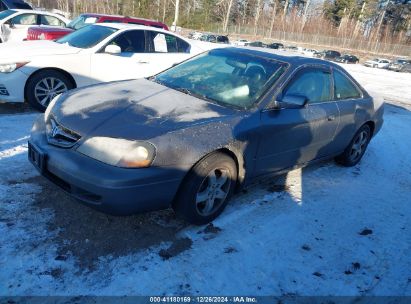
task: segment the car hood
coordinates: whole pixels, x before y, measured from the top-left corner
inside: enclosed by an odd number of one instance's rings
[[[229,108],[220,106],[177,91],[145,79],[138,79],[96,85],[73,91],[61,97],[52,109],[50,116],[64,127],[79,134],[83,137],[98,136],[117,137],[143,140],[153,138],[168,132],[214,121],[220,122],[224,119],[231,117],[239,111]]]
[[[26,61],[38,56],[60,55],[73,54],[77,53],[81,51],[81,49],[72,47],[65,44],[60,44],[53,41],[43,40],[36,41],[32,41],[12,42],[4,43],[0,44],[0,63],[9,63],[12,61]]]

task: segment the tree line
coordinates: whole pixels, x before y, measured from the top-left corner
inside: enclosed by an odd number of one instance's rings
[[[304,35],[317,35],[372,42],[411,44],[411,0],[326,0],[322,1],[314,0],[179,0],[179,16],[177,25],[185,28],[228,33],[244,33],[256,36],[270,37],[275,36],[280,32]],[[70,12],[74,15],[84,12],[93,12],[134,16],[159,20],[171,25],[175,17],[176,0],[31,0],[34,5],[47,8],[55,8]]]

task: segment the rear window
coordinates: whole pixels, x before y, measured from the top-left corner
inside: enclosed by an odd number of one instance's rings
[[[361,98],[361,94],[354,84],[344,75],[340,72],[336,70],[334,70],[334,91],[335,99],[337,100],[352,99]]]
[[[80,16],[70,22],[68,25],[69,28],[76,30],[80,29],[88,25],[96,23],[98,19],[97,17],[93,17],[85,15],[80,15]]]
[[[172,35],[165,34],[160,32],[151,31],[147,31],[150,52],[161,53],[188,53],[190,50],[190,46],[188,43],[181,39]]]

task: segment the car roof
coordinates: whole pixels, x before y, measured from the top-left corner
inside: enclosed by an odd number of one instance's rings
[[[163,24],[162,22],[155,20],[143,18],[137,17],[128,16],[116,15],[103,14],[93,13],[85,13],[81,14],[81,15],[93,17],[99,17],[116,18],[127,19],[131,19],[143,21],[150,22],[154,23]]]
[[[21,13],[27,13],[42,14],[46,14],[54,16],[58,16],[64,18],[66,18],[65,17],[59,14],[50,12],[45,10],[38,10],[20,9],[11,9],[9,10]]]
[[[136,24],[118,23],[95,23],[97,24],[93,24],[93,26],[101,26],[113,28],[120,30],[135,29],[141,29],[145,30],[149,29],[154,30],[168,34],[169,34],[172,32],[166,30],[162,28],[154,27],[143,25]],[[174,34],[177,36],[180,36],[177,34],[173,33]]]
[[[301,56],[297,53],[291,52],[278,51],[274,49],[261,48],[257,47],[245,47],[235,46],[237,47],[220,48],[223,50],[227,50],[237,52],[235,51],[240,51],[243,53],[267,58],[268,59],[272,59],[289,63],[293,65],[314,64],[319,64],[326,65],[334,67],[338,67],[340,66],[334,63],[317,58],[307,57]]]

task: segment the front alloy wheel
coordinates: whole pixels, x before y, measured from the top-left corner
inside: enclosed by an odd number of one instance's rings
[[[212,170],[207,177],[205,177],[197,193],[196,198],[196,204],[197,212],[203,216],[208,216],[214,213],[225,200],[227,197],[230,189],[231,183],[231,178],[229,170],[225,168],[217,168]]]
[[[190,171],[185,178],[179,190],[173,205],[175,212],[187,221],[193,224],[202,225],[210,222],[216,218],[224,209],[229,199],[234,191],[237,179],[237,168],[236,164],[232,158],[226,154],[221,152],[215,152],[205,157],[196,164]]]

